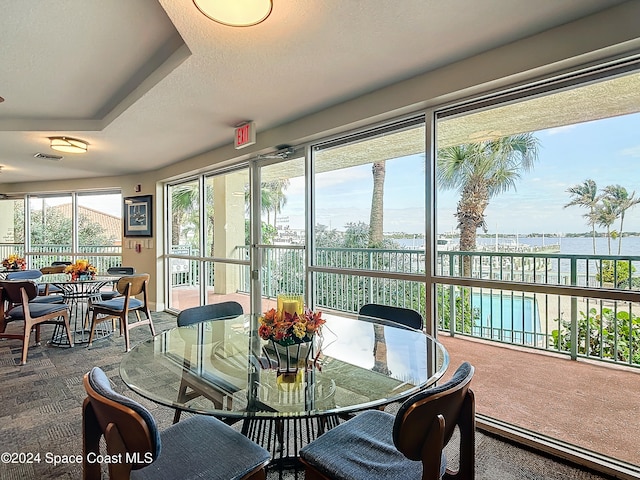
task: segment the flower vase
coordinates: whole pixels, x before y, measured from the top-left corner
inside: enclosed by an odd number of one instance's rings
[[[278,375],[296,373],[300,369],[306,368],[313,346],[313,340],[305,342],[283,345],[274,340],[270,340],[271,346],[274,354],[270,356],[268,352],[265,352],[272,361],[276,366]]]

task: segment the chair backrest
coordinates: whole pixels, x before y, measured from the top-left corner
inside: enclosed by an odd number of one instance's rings
[[[456,371],[449,381],[441,385],[426,389],[412,396],[403,403],[396,414],[393,431],[393,440],[396,447],[410,460],[422,460],[423,466],[430,465],[434,473],[433,478],[437,478],[442,451],[451,438],[457,425],[460,430],[461,443],[460,460],[460,469],[467,473],[462,478],[466,478],[469,471],[473,472],[474,458],[475,405],[473,393],[469,388],[474,372],[474,367],[465,361]],[[425,451],[429,458],[424,458]]]
[[[423,316],[418,312],[411,309],[371,303],[363,305],[359,311],[359,315],[384,319],[419,330],[423,329]]]
[[[51,266],[67,266],[72,264],[72,262],[70,261],[53,261],[51,264]]]
[[[39,271],[43,274],[57,274],[64,273],[64,271],[66,267],[65,265],[57,265],[55,266],[51,265],[53,266],[42,267]]]
[[[2,292],[3,300],[8,302],[11,305],[22,304],[23,300],[21,291],[24,289],[25,292],[29,301],[37,297],[38,293],[37,285],[31,281],[27,280],[6,280],[4,281],[0,281],[0,288],[2,288]]]
[[[6,277],[7,280],[38,279],[42,277],[41,270],[29,269],[27,270],[22,270],[8,273]]]
[[[224,302],[189,308],[184,310],[183,310],[178,314],[177,321],[177,326],[185,326],[209,320],[213,320],[228,317],[243,315],[243,307],[238,302],[232,301],[228,301]]]
[[[119,266],[115,267],[110,267],[107,269],[107,273],[113,275],[131,275],[135,274],[135,268],[133,267],[122,266]]]
[[[149,274],[144,273],[140,274],[128,275],[124,276],[119,279],[116,284],[116,290],[124,295],[126,292],[127,287],[130,283],[129,295],[134,296],[139,294],[146,290],[146,284],[150,278]]]
[[[151,413],[143,406],[137,402],[114,391],[106,374],[98,367],[93,367],[84,377],[84,385],[87,395],[82,415],[87,416],[87,406],[90,405],[91,418],[84,418],[83,425],[85,429],[82,435],[90,435],[96,433],[86,429],[96,426],[91,424],[92,419],[99,427],[100,431],[104,436],[110,454],[123,453],[122,458],[125,452],[133,453],[138,452],[138,458],[144,462],[146,453],[151,452],[154,461],[161,452],[161,442],[158,427]],[[132,469],[137,469],[147,466],[148,462],[140,464],[133,464]]]

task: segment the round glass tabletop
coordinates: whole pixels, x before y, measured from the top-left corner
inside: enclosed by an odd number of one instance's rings
[[[249,315],[203,322],[193,326],[168,330],[136,346],[122,358],[119,372],[126,385],[142,396],[163,405],[192,412],[227,417],[282,417],[319,416],[358,411],[401,400],[434,383],[446,372],[450,357],[441,343],[422,332],[405,328],[399,325],[368,317],[351,318],[323,313],[326,323],[311,344],[294,345],[287,348],[260,338],[257,332],[257,316]]]

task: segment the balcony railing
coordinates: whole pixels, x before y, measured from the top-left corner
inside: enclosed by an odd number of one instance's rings
[[[640,367],[640,319],[638,302],[570,296],[549,292],[518,291],[498,288],[467,287],[450,282],[436,286],[437,326],[453,335],[462,335],[566,354],[574,358],[583,357]],[[443,277],[480,279],[554,286],[573,286],[621,291],[640,290],[640,256],[609,256],[527,252],[477,252],[437,251],[436,274]],[[425,252],[420,250],[317,248],[315,266],[363,271],[363,275],[317,272],[315,278],[317,307],[356,313],[364,303],[382,303],[415,309],[426,316],[425,295],[426,284],[420,277],[410,280],[369,275],[369,271],[403,274],[420,274],[425,272]],[[305,249],[280,246],[263,250],[262,297],[273,298],[281,292],[300,292],[305,290]],[[173,285],[195,285],[200,262],[184,260],[185,268],[179,272],[172,272]],[[237,291],[248,293],[250,288],[248,269],[242,269]],[[236,250],[238,259],[247,259],[248,246],[238,246]],[[211,270],[207,286],[213,286],[214,274]]]
[[[59,245],[40,245],[32,247],[32,251],[25,254],[24,244],[18,244],[4,243],[0,245],[0,261],[12,254],[18,254],[25,257],[29,268],[38,269],[50,265],[56,261],[69,261],[73,262],[79,259],[86,259],[95,266],[99,272],[105,272],[110,267],[122,265],[122,255],[120,246],[106,245],[101,245],[83,246],[78,248],[78,252],[71,252],[71,246]]]
[[[640,367],[640,321],[637,304],[631,302],[577,297],[548,293],[521,292],[492,288],[463,287],[458,285],[437,285],[436,294],[438,327],[454,335],[463,335],[570,355],[572,358],[583,357]],[[595,289],[640,290],[640,256],[569,255],[556,253],[504,252],[469,252],[447,251],[437,253],[436,274],[447,277],[484,279],[558,286],[571,285]],[[415,309],[425,315],[424,282],[367,276],[366,270],[400,273],[421,273],[425,271],[425,253],[419,250],[394,250],[318,248],[316,266],[363,270],[363,276],[321,272],[316,274],[316,306],[355,313],[362,304],[371,302],[391,304]],[[281,291],[304,291],[304,251],[279,247],[266,252],[263,268],[263,297],[271,297]],[[249,292],[249,283],[246,277],[240,291]]]

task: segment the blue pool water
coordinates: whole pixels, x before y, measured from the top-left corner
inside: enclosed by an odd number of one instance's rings
[[[479,314],[479,318],[474,322],[473,335],[516,343],[530,345],[534,345],[542,339],[539,313],[536,298],[514,294],[501,294],[473,293],[471,300],[473,309]]]

